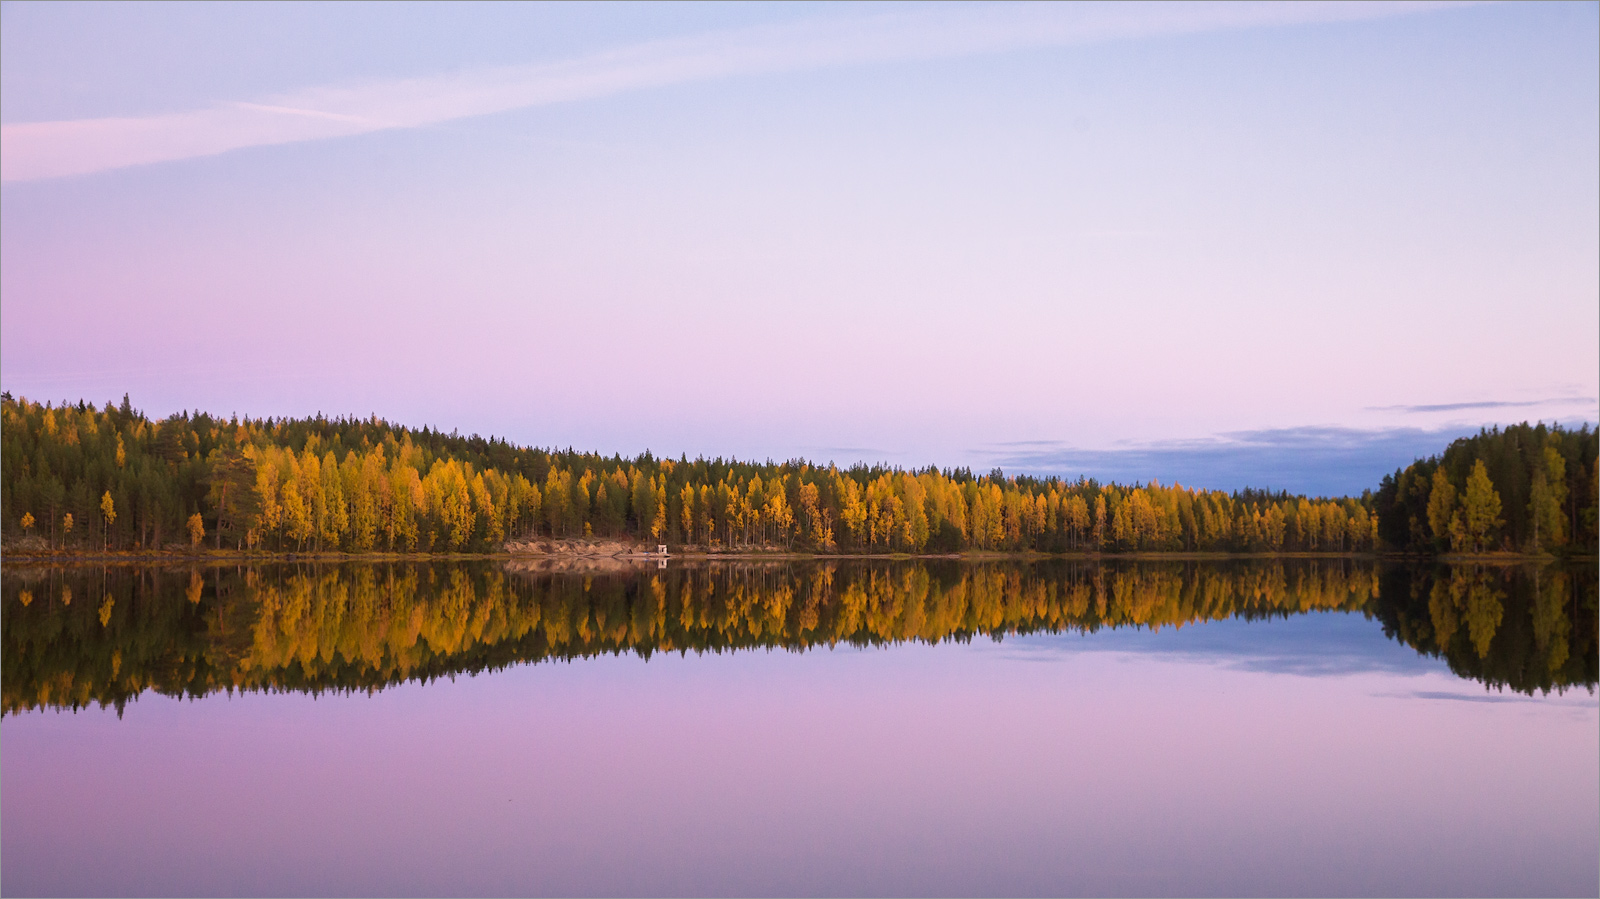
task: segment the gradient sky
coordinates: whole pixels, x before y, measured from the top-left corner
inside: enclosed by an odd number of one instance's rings
[[[351,414],[601,451],[953,465],[1210,485],[1349,492],[1485,423],[1600,419],[1600,17],[1595,4],[991,5],[111,5],[0,3],[0,383],[32,399],[121,399],[159,417],[184,408],[263,415]]]

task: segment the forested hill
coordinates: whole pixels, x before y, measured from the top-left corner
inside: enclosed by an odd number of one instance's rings
[[[1318,499],[1248,490],[1232,494],[1159,485],[1129,486],[929,469],[918,471],[862,466],[844,470],[795,460],[784,463],[613,457],[521,447],[505,441],[400,427],[374,419],[223,419],[196,412],[153,422],[132,407],[41,404],[5,395],[0,420],[0,528],[10,549],[129,550],[186,547],[268,551],[493,552],[508,541],[538,537],[605,537],[722,549],[766,547],[819,552],[1086,551],[1364,551],[1383,547],[1381,515],[1411,514],[1405,501],[1362,498]],[[1556,433],[1566,466],[1562,510],[1576,504],[1570,527],[1541,545],[1569,545],[1594,531],[1594,433],[1586,431]],[[1521,546],[1497,524],[1477,537],[1483,546]],[[1407,537],[1400,549],[1437,549]]]
[[[1533,552],[1570,549],[1593,555],[1600,540],[1597,536],[1597,455],[1600,451],[1600,434],[1585,425],[1576,431],[1523,423],[1456,440],[1441,455],[1421,460],[1385,478],[1373,500],[1381,545],[1403,552],[1474,552],[1503,549]]]

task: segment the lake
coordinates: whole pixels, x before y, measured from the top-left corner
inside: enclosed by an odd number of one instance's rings
[[[2,582],[0,890],[8,895],[1595,895],[1600,892],[1600,739],[1594,566],[1410,566],[1332,559],[1227,561],[898,561],[597,563],[563,568],[532,562],[53,567],[7,564]]]

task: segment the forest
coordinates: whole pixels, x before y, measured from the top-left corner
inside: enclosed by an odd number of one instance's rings
[[[1586,426],[1576,430],[1524,424],[1489,430],[1453,442],[1441,455],[1420,460],[1384,479],[1372,499],[1380,546],[1396,551],[1423,554],[1504,550],[1534,553],[1572,549],[1591,556],[1597,548],[1597,456],[1600,452],[1600,434]]]
[[[820,466],[801,460],[759,464],[732,460],[632,458],[517,446],[504,440],[397,426],[378,418],[226,419],[194,411],[154,421],[129,405],[43,404],[5,394],[0,412],[0,528],[9,550],[68,553],[199,550],[253,553],[494,553],[512,539],[611,538],[711,551],[779,550],[814,553],[1095,552],[1366,552],[1594,551],[1595,542],[1596,432],[1521,425],[1456,442],[1439,457],[1414,463],[1361,497],[1315,498],[1255,490],[1209,491],[1162,484],[1128,485],[951,470]]]

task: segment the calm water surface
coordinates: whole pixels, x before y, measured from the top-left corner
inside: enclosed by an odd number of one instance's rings
[[[4,718],[0,720],[0,890],[9,895],[447,894],[1594,895],[1600,892],[1600,735],[1596,696],[1596,579],[1593,567],[1403,568],[1348,562],[1088,564],[864,562],[551,569],[490,563],[91,569],[6,567],[0,586]]]

